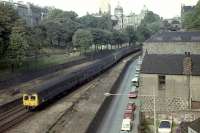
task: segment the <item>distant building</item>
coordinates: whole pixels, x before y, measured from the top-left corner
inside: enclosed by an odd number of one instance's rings
[[[6,4],[6,3],[9,4],[13,5],[13,6],[16,10],[18,14],[21,18],[25,20],[26,24],[29,26],[35,26],[39,24],[47,15],[48,13],[48,9],[46,8],[42,8],[34,5],[30,3],[23,4],[25,3],[22,2],[15,3],[12,1],[6,2],[8,1],[1,1]]]
[[[116,26],[114,27],[117,31],[118,30],[128,27],[126,26],[134,26],[136,28],[139,26],[142,20],[145,16],[148,10],[147,9],[145,5],[144,7],[140,14],[138,15],[134,13],[130,13],[129,15],[124,15],[123,9],[120,5],[119,2],[117,6],[114,10],[114,15],[118,22]]]
[[[200,109],[200,55],[191,55],[188,53],[184,54],[145,54],[141,68],[140,80],[139,95],[141,95],[142,101],[143,101],[142,110],[147,111],[153,111],[153,105],[154,93],[156,98],[156,110],[163,112],[167,111],[171,112],[172,111],[176,111],[187,110],[191,102],[192,104],[192,108]]]
[[[182,122],[180,125],[180,127],[181,133],[200,133],[200,118],[197,119],[191,122]]]
[[[117,21],[117,25],[113,28],[117,30],[123,29],[124,23],[124,16],[123,9],[119,4],[118,2],[118,6],[114,9],[114,16],[115,16]]]
[[[181,8],[181,16],[182,18],[185,14],[194,10],[195,6],[190,6],[182,5]]]
[[[111,14],[111,9],[110,0],[101,0],[99,1],[100,5],[99,10],[99,14]]]
[[[188,52],[189,52],[192,54],[200,54],[200,32],[162,32],[156,34],[146,41],[144,42],[143,49],[145,55],[145,51],[146,52],[150,54],[182,54],[187,51]]]

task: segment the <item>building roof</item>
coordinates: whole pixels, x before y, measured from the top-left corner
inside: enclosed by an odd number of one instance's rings
[[[182,122],[180,125],[181,133],[188,133],[188,127],[192,128],[194,130],[199,133],[200,133],[200,125],[199,127],[200,123],[200,118],[196,119],[195,121],[189,122]]]
[[[183,60],[185,56],[183,53],[183,55],[169,54],[146,54],[143,60],[143,62],[141,66],[141,73],[148,74],[157,74],[174,75],[183,75]],[[195,76],[200,76],[200,55],[191,55],[192,61],[192,75]]]
[[[196,7],[194,6],[182,6],[182,10],[183,12],[187,12],[191,11]]]
[[[196,32],[198,31],[194,32],[164,32],[158,33],[154,35],[149,39],[145,42],[200,42],[200,32]]]

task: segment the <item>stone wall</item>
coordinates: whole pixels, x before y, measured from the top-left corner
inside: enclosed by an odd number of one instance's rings
[[[156,112],[156,116],[157,120],[170,119],[177,124],[179,124],[183,121],[191,122],[192,121],[197,120],[195,119],[200,118],[200,111],[179,111],[181,112],[176,112],[160,113]],[[144,112],[142,113],[143,119],[150,119],[148,118],[153,119],[154,117],[154,116],[153,112]]]
[[[141,99],[142,105],[142,111],[146,112],[147,111],[151,111],[153,110],[154,100],[154,91],[156,95],[156,99],[157,111],[169,111],[167,112],[174,111],[179,111],[188,109],[189,87],[188,89],[187,78],[187,76],[181,75],[166,75],[166,78],[165,89],[159,89],[158,80],[158,75],[156,74],[141,74],[140,77],[140,81],[139,94]],[[192,100],[196,101],[200,101],[200,77],[198,76],[191,76],[190,79],[190,84],[191,96]]]
[[[184,54],[186,52],[191,52],[191,54],[199,54],[200,52],[200,42],[149,42],[145,42],[143,46],[143,50],[144,52],[143,51],[144,55],[147,50],[149,54]]]

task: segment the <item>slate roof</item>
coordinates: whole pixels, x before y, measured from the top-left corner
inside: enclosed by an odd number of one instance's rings
[[[146,40],[147,44],[149,42],[200,42],[200,32],[160,32],[162,33],[158,33],[152,36],[150,39]]]
[[[174,75],[182,75],[183,71],[183,60],[185,56],[186,55],[168,54],[146,54],[143,60],[143,62],[141,66],[141,73],[148,74],[157,74]],[[192,61],[192,75],[195,76],[200,76],[200,55],[191,55]]]
[[[200,133],[200,118],[196,119],[195,121],[189,122],[182,122],[180,125],[181,133],[188,133],[188,127],[192,128],[194,130],[199,133]]]

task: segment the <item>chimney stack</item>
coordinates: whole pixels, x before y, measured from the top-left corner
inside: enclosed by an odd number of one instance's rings
[[[185,56],[183,60],[183,74],[186,75],[191,75],[192,73],[192,59],[190,53],[191,52],[185,52]]]

